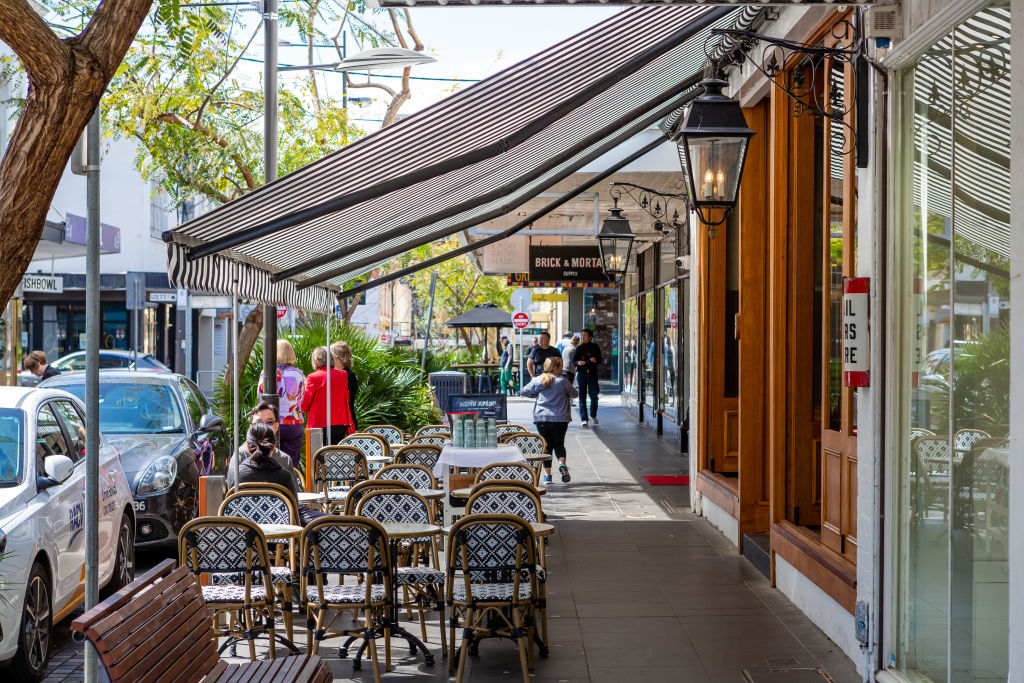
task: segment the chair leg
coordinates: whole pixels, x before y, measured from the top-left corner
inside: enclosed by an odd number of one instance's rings
[[[273,660],[276,656],[275,620],[275,606],[273,602],[270,602],[267,606],[267,616],[268,622],[267,632],[269,640],[269,658]]]
[[[391,656],[391,643],[389,614],[382,614],[382,619],[381,619],[383,626],[385,654],[385,671],[388,672],[392,671]]]
[[[256,661],[255,645],[254,640],[254,616],[250,608],[246,607],[242,609],[242,616],[243,626],[248,644],[251,661]]]
[[[436,605],[439,616],[440,636],[442,648],[442,653],[447,654],[446,632],[445,621],[445,608],[443,599],[439,599]]]
[[[282,611],[286,632],[286,637],[290,642],[294,642],[293,631],[293,616],[294,606],[292,602],[292,586],[286,583],[282,591],[283,597]]]
[[[326,609],[320,607],[317,611],[314,627],[314,631],[310,633],[307,626],[307,651],[314,655],[318,654],[320,638],[318,637],[321,631],[323,621],[326,615]]]
[[[523,683],[529,683],[529,666],[527,650],[529,637],[528,633],[525,637],[521,635],[516,639],[519,653],[519,657],[522,670],[523,679]],[[518,631],[522,624],[521,613],[514,605],[512,608],[513,624],[514,628]]]
[[[368,640],[368,648],[370,651],[371,660],[373,668],[375,683],[380,683],[381,679],[378,656],[375,639],[371,637]],[[372,610],[368,608],[365,612],[365,633],[369,633],[373,627]]]
[[[449,675],[454,674],[456,665],[455,653],[456,635],[456,627],[455,620],[458,614],[457,608],[453,605],[450,618],[449,625],[448,654],[448,661]]]
[[[464,624],[464,635],[460,646],[459,653],[458,669],[456,679],[456,683],[462,683],[466,661],[467,653],[469,645],[468,640],[465,636],[465,632],[470,630],[473,625],[473,621],[474,609],[467,609]]]

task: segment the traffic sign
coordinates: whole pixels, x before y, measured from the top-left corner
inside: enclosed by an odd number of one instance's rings
[[[531,318],[528,312],[522,311],[517,311],[512,317],[513,326],[518,330],[521,330],[525,328],[530,324]]]
[[[529,289],[520,287],[516,289],[511,293],[510,298],[511,303],[515,312],[529,310],[533,300],[533,292]]]
[[[388,335],[385,331],[380,334],[380,341],[386,343],[388,340]]]
[[[286,306],[276,306],[276,317],[280,320],[286,316],[288,310]]]

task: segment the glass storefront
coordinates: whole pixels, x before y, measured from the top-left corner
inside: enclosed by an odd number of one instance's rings
[[[622,361],[623,371],[623,383],[624,391],[631,394],[636,394],[638,390],[637,384],[638,364],[638,298],[631,298],[623,303],[623,324],[624,328]]]
[[[598,373],[600,381],[618,384],[619,380],[619,294],[617,289],[607,290],[587,290],[584,295],[584,326],[594,331],[596,341],[604,356],[604,362],[599,367]]]
[[[641,367],[640,380],[642,384],[642,403],[653,408],[656,399],[655,386],[655,374],[657,370],[657,344],[658,340],[657,327],[657,311],[655,293],[651,291],[641,296],[642,304],[641,346],[639,356]]]
[[[678,418],[678,380],[677,376],[678,364],[678,334],[679,322],[678,287],[674,284],[662,288],[659,292],[663,307],[662,322],[662,332],[661,365],[662,371],[661,394],[661,407],[665,413],[674,419]]]
[[[893,504],[895,508],[893,637],[890,663],[913,679],[938,682],[1007,680],[1008,662],[1008,464],[1010,185],[1010,14],[1005,2],[981,11],[943,37],[900,76],[900,142],[894,190],[896,209],[898,340],[896,358],[898,453],[893,465],[896,478]]]

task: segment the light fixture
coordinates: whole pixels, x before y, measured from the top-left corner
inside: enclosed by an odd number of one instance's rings
[[[614,205],[610,211],[610,215],[605,218],[598,236],[599,246],[603,268],[609,279],[615,282],[622,282],[628,268],[632,247],[635,237],[630,227],[629,222],[622,214],[622,209],[617,206],[618,197],[613,197]]]
[[[756,132],[748,127],[739,102],[724,95],[722,91],[727,85],[727,81],[713,78],[702,81],[704,93],[692,102],[683,126],[675,132],[673,139],[677,144],[690,203],[704,224],[711,226],[723,224],[729,212],[735,206],[749,140]],[[715,210],[722,212],[718,221],[711,218]]]
[[[402,68],[415,65],[437,62],[435,58],[421,52],[404,48],[390,47],[383,47],[362,51],[344,59],[332,67],[337,71],[374,70],[389,68]]]

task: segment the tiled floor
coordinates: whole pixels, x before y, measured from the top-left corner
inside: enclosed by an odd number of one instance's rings
[[[686,462],[667,442],[633,423],[614,397],[604,397],[600,425],[584,431],[574,422],[567,440],[573,481],[566,486],[557,481],[543,501],[546,513],[558,528],[548,547],[548,604],[551,656],[538,661],[531,680],[560,682],[597,681],[772,682],[827,681],[822,672],[838,683],[860,681],[850,660],[779,593],[708,523],[688,512],[688,487],[648,485],[641,475],[684,473]],[[517,654],[509,640],[483,642],[478,656],[469,658],[466,679],[475,683],[521,680]],[[446,681],[447,661],[442,658],[436,616],[428,621],[428,645],[438,660],[432,668],[409,656],[405,647],[393,647],[395,670],[384,679],[407,681]],[[354,674],[351,661],[338,659],[337,641],[325,641],[320,654],[328,657],[337,681],[373,680],[369,663]],[[511,401],[509,419],[530,425],[530,402]],[[305,643],[305,631],[297,631],[296,641]]]

